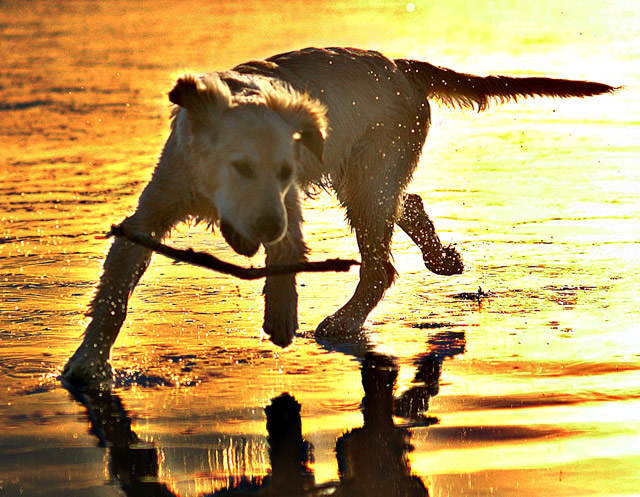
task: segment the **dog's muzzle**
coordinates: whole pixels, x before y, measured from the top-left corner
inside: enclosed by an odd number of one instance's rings
[[[263,243],[273,243],[280,240],[283,236],[287,225],[286,220],[279,216],[264,214],[259,216],[255,223],[254,230],[258,239]]]
[[[249,240],[236,231],[228,222],[221,221],[220,228],[222,235],[231,248],[237,253],[244,256],[251,257],[256,254],[260,246],[260,243]]]

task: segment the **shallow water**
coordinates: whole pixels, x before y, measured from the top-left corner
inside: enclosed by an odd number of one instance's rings
[[[283,474],[292,492],[296,484],[269,455],[265,407],[274,404],[271,420],[284,413],[296,419],[296,403],[278,396],[287,391],[301,406],[301,437],[293,441],[302,452],[314,452],[304,469],[320,494],[372,495],[371,487],[391,495],[568,495],[640,495],[640,344],[638,300],[640,231],[640,113],[637,64],[640,47],[640,15],[633,1],[462,2],[311,2],[0,2],[0,168],[0,496],[210,495],[228,489],[264,485],[277,494]],[[364,341],[357,344],[318,343],[312,335],[316,324],[350,297],[357,275],[300,275],[300,336],[284,351],[273,346],[261,331],[261,286],[157,258],[132,297],[129,316],[111,356],[118,380],[112,396],[74,398],[55,378],[79,342],[86,308],[110,242],[100,236],[132,210],[167,136],[169,108],[165,93],[182,70],[206,71],[308,45],[344,45],[379,49],[389,55],[420,58],[467,72],[548,75],[600,80],[627,88],[617,94],[580,101],[537,101],[506,105],[481,114],[437,109],[422,163],[410,190],[421,194],[444,242],[457,244],[467,265],[464,275],[444,278],[425,271],[418,250],[399,232],[393,242],[398,281],[367,322]],[[335,199],[323,194],[306,205],[306,235],[314,259],[358,256]],[[169,243],[209,251],[227,260],[248,264],[203,228],[181,225]]]

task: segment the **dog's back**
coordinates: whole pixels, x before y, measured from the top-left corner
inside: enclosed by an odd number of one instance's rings
[[[363,149],[370,149],[372,144],[392,144],[421,148],[425,138],[429,119],[429,108],[424,94],[418,91],[412,81],[399,69],[395,63],[378,52],[344,48],[308,48],[303,50],[277,55],[263,61],[251,62],[238,66],[233,70],[245,74],[270,77],[279,82],[284,81],[295,89],[321,101],[326,107],[330,127],[325,147],[324,173],[333,176],[342,174],[341,169]],[[411,140],[410,129],[418,140]],[[308,178],[313,182],[319,178]]]

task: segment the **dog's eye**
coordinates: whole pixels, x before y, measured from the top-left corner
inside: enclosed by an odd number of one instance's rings
[[[278,178],[282,181],[287,181],[290,179],[293,172],[292,168],[289,164],[285,163],[283,165],[278,173]]]
[[[233,161],[231,165],[237,173],[246,178],[252,178],[254,175],[254,171],[252,167],[249,163],[242,161]]]

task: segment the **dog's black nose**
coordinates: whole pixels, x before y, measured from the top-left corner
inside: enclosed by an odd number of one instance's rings
[[[269,242],[277,239],[281,236],[284,227],[283,220],[281,217],[271,214],[264,214],[259,216],[256,222],[255,230],[259,239],[265,242]]]

